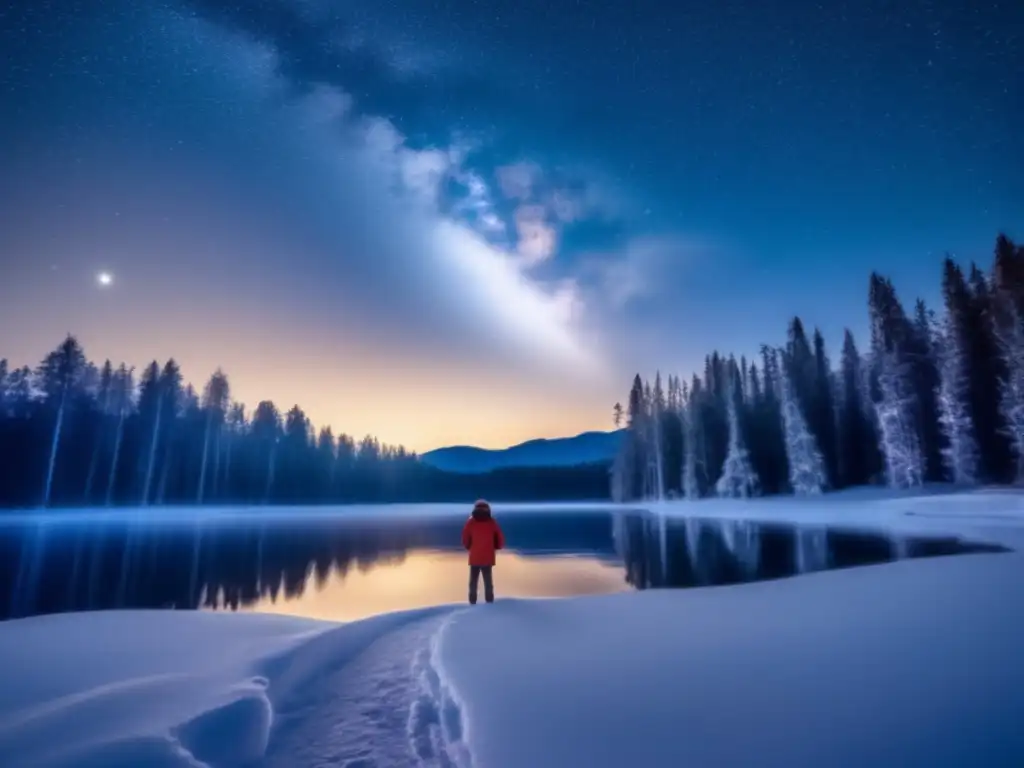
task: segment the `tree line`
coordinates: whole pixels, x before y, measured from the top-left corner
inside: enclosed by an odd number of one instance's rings
[[[714,353],[706,357],[703,376],[655,378],[653,384],[635,376],[626,408],[614,406],[616,426],[625,420],[626,436],[611,468],[611,492],[614,499],[732,497],[787,493],[805,495],[860,485],[910,488],[932,482],[1009,484],[1024,481],[1024,249],[1003,234],[997,238],[991,268],[986,271],[972,263],[966,273],[950,256],[943,261],[941,314],[919,301],[907,312],[890,280],[876,272],[870,276],[868,299],[871,338],[863,354],[847,329],[837,369],[833,367],[820,330],[809,334],[800,318],[790,321],[786,342],[780,346],[762,345],[757,361]]]
[[[481,475],[462,475],[431,468],[405,447],[386,445],[369,435],[358,441],[347,435],[335,435],[328,426],[316,430],[299,405],[284,412],[267,399],[251,410],[232,399],[229,379],[221,369],[213,373],[200,392],[186,382],[173,358],[161,366],[155,360],[139,373],[125,364],[91,363],[77,339],[70,334],[34,368],[10,369],[6,359],[0,362],[0,507],[64,506],[69,507],[231,504],[249,505],[427,501],[471,501],[480,496],[504,500],[607,498],[607,468],[599,465],[568,468],[509,468]]]

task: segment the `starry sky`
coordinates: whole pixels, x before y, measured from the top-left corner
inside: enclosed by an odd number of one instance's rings
[[[423,450],[459,442],[497,448],[531,438],[610,428],[612,403],[625,397],[633,372],[692,372],[711,348],[751,354],[761,342],[780,343],[793,313],[822,328],[835,356],[846,325],[863,339],[867,277],[873,268],[890,275],[905,298],[938,298],[939,262],[946,252],[987,264],[997,231],[1024,238],[1024,5],[1013,0],[745,0],[630,0],[14,0],[0,9],[0,356],[32,365],[71,330],[92,359],[135,364],[174,356],[197,386],[222,365],[239,401],[302,405],[314,423]]]

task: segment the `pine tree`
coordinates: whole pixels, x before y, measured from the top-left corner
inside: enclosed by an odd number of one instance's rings
[[[336,444],[333,433],[330,427],[322,427],[317,438],[317,469],[319,476],[319,485],[331,492],[334,486],[334,476],[337,462],[336,451]]]
[[[909,352],[911,327],[890,281],[873,273],[870,285],[869,304],[872,327],[872,361],[877,388],[875,407],[889,486],[897,488],[918,486],[924,483],[925,464],[917,428],[918,401],[916,396],[914,374]]]
[[[310,456],[312,445],[312,429],[308,419],[300,407],[296,404],[285,414],[282,441],[282,483],[287,500],[294,502],[304,501],[305,491],[312,479],[307,476],[307,469],[310,465]]]
[[[7,358],[0,359],[0,417],[8,417],[8,391],[9,377],[8,368],[9,366]]]
[[[110,413],[113,390],[114,372],[110,360],[106,360],[101,371],[97,395],[97,399],[99,403],[99,418],[97,422],[96,434],[85,487],[84,499],[87,506],[91,501],[93,485],[98,468],[100,455],[103,445],[104,425]]]
[[[683,465],[681,469],[681,483],[683,496],[688,500],[696,500],[701,496],[697,473],[698,455],[700,440],[698,433],[699,423],[698,405],[695,393],[699,394],[699,388],[695,380],[683,412],[683,447]]]
[[[942,455],[950,479],[959,484],[973,484],[977,482],[978,452],[970,410],[970,383],[966,348],[970,342],[968,320],[970,295],[962,273],[952,260],[947,258],[944,265],[943,291],[946,308],[946,315],[939,335],[940,365],[940,381],[938,391],[939,422],[947,443],[943,448]]]
[[[709,401],[713,401],[713,394],[710,386],[703,386],[699,377],[694,376],[691,383],[691,409],[690,414],[692,434],[696,498],[702,496],[710,490],[711,480],[711,463],[708,430],[708,423],[707,414],[713,410],[713,405],[709,405]]]
[[[646,429],[646,409],[643,383],[638,373],[634,378],[629,397],[626,414],[626,431],[619,448],[619,452],[613,465],[611,485],[613,498],[620,501],[624,501],[637,498],[643,494],[643,486],[647,462],[645,441]],[[339,455],[343,455],[343,450],[339,445]]]
[[[760,402],[762,395],[761,381],[756,363],[751,362],[749,370],[750,393],[749,396],[750,402],[755,405]]]
[[[809,424],[812,420],[812,406],[816,375],[814,354],[808,341],[802,321],[799,317],[794,317],[790,322],[786,352],[788,379],[797,402]]]
[[[86,362],[83,350],[76,339],[68,333],[62,344],[44,359],[37,372],[38,388],[44,393],[45,403],[55,414],[51,439],[48,466],[44,486],[42,503],[44,507],[50,504],[55,468],[61,441],[66,413],[79,387],[86,368]]]
[[[826,470],[817,442],[808,427],[805,418],[797,400],[796,393],[791,378],[796,367],[790,359],[787,349],[780,352],[783,359],[780,376],[782,417],[784,425],[785,443],[789,466],[789,484],[796,495],[816,495],[822,493],[827,483]]]
[[[1009,480],[1013,477],[1013,460],[1011,443],[1006,434],[1007,426],[1001,411],[1002,396],[1008,375],[996,334],[996,309],[990,287],[984,274],[972,263],[968,282],[971,297],[968,323],[970,328],[969,365],[971,384],[971,411],[979,453],[979,468],[981,476],[989,481],[997,482]]]
[[[763,490],[770,493],[781,493],[788,484],[789,470],[785,442],[781,398],[782,384],[777,349],[762,344],[761,352],[762,366],[761,399],[756,405],[756,438],[752,443],[752,460],[760,478]]]
[[[728,424],[727,409],[726,362],[717,351],[706,358],[704,384],[700,400],[698,436],[701,453],[698,463],[698,468],[703,492],[710,493],[713,489],[713,485],[721,474],[728,448]]]
[[[855,486],[869,483],[872,475],[872,454],[877,451],[876,438],[869,415],[870,404],[864,390],[865,376],[861,359],[852,332],[845,330],[839,384],[838,428],[839,434],[840,486]]]
[[[152,480],[156,459],[156,454],[164,401],[161,390],[160,371],[158,363],[154,360],[147,367],[141,376],[139,399],[139,408],[141,416],[149,426],[150,432],[148,443],[148,459],[146,463],[145,477],[143,481],[140,503],[143,507],[149,503]]]
[[[217,440],[226,416],[226,412],[230,398],[230,387],[226,376],[219,368],[211,377],[205,388],[203,407],[206,411],[206,422],[199,480],[197,490],[197,504],[203,504],[206,474],[211,440],[211,434],[216,433]]]
[[[751,464],[740,424],[739,412],[743,391],[743,386],[739,371],[734,362],[731,368],[731,382],[729,386],[730,394],[728,401],[729,445],[721,476],[716,484],[716,491],[719,496],[733,498],[748,498],[758,494],[760,487],[759,480]]]
[[[7,378],[7,389],[6,394],[8,411],[13,418],[25,419],[29,417],[33,394],[32,385],[32,372],[26,365],[10,372]]]
[[[942,432],[939,426],[939,406],[937,400],[940,383],[938,353],[934,346],[936,319],[920,298],[915,304],[915,315],[910,334],[909,347],[914,380],[916,407],[916,429],[925,464],[925,479],[933,482],[942,479],[944,462],[943,457]]]
[[[112,502],[114,489],[118,471],[123,437],[125,420],[129,411],[134,388],[133,375],[133,369],[127,369],[123,363],[115,374],[112,387],[113,395],[113,402],[117,417],[114,445],[105,498],[106,505],[110,506]]]
[[[994,326],[1005,373],[1000,389],[1000,411],[1005,427],[1005,434],[1009,439],[1016,460],[1015,479],[1017,483],[1024,482],[1024,248],[1018,247],[1002,233],[997,239],[993,269],[993,294],[992,298]]]
[[[812,401],[813,421],[812,431],[816,438],[825,463],[829,487],[835,488],[839,482],[838,439],[837,435],[836,410],[834,399],[834,382],[829,359],[825,347],[824,339],[819,329],[815,329],[813,337],[814,359],[814,377]]]
[[[277,450],[281,429],[280,415],[275,405],[270,401],[261,401],[255,409],[252,421],[252,433],[261,447],[262,460],[265,468],[263,494],[263,504],[268,503],[274,485],[276,465]]]
[[[801,318],[795,316],[790,323],[786,353],[788,379],[804,420],[825,462],[826,472],[826,488],[834,485],[837,461],[836,457],[835,418],[831,392],[832,383],[828,360],[822,335],[816,329],[813,347],[808,341]]]
[[[610,494],[613,501],[621,503],[628,499],[627,488],[627,471],[628,463],[627,456],[630,452],[631,448],[629,444],[632,435],[628,432],[619,445],[609,470],[610,482]],[[620,429],[625,417],[621,403],[616,402],[613,408],[613,423],[616,430]]]
[[[655,382],[650,397],[650,422],[651,462],[650,469],[651,483],[653,490],[652,497],[657,500],[663,499],[665,492],[665,481],[663,469],[665,448],[664,433],[664,421],[666,410],[666,402],[662,384],[660,372],[656,372]]]

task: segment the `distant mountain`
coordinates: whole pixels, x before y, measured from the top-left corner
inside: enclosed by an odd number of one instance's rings
[[[612,432],[586,432],[574,437],[551,439],[536,439],[504,449],[485,449],[468,446],[456,446],[441,448],[422,454],[420,458],[426,464],[445,471],[469,474],[477,474],[508,467],[537,467],[570,466],[611,461],[617,452],[625,430]]]

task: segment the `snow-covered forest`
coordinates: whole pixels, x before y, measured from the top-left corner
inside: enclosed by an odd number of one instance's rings
[[[261,401],[251,412],[232,398],[228,377],[218,369],[200,391],[185,383],[176,361],[149,364],[140,374],[124,365],[90,363],[77,339],[70,335],[35,368],[10,369],[5,359],[0,365],[0,507],[69,506],[143,506],[167,504],[284,504],[413,501],[470,501],[482,495],[505,500],[600,498],[607,495],[607,470],[600,466],[527,470],[511,468],[474,476],[443,472],[421,463],[414,453],[367,436],[358,441],[325,427],[316,431],[299,405],[283,413],[271,401]]]
[[[870,276],[868,299],[870,336],[866,350],[859,349],[852,334],[847,330],[837,366],[833,365],[820,332],[809,333],[799,318],[792,319],[783,346],[764,345],[755,361],[714,353],[706,357],[703,375],[634,380],[626,410],[616,404],[615,420],[626,419],[627,436],[612,468],[612,496],[619,500],[665,497],[746,496],[785,493],[804,495],[871,483],[901,489],[935,481],[965,485],[1024,482],[1024,250],[1002,234],[997,238],[993,264],[987,273],[974,264],[965,272],[951,257],[944,261],[942,279],[943,306],[937,311],[919,299],[910,310],[902,304],[890,280],[876,273]]]

